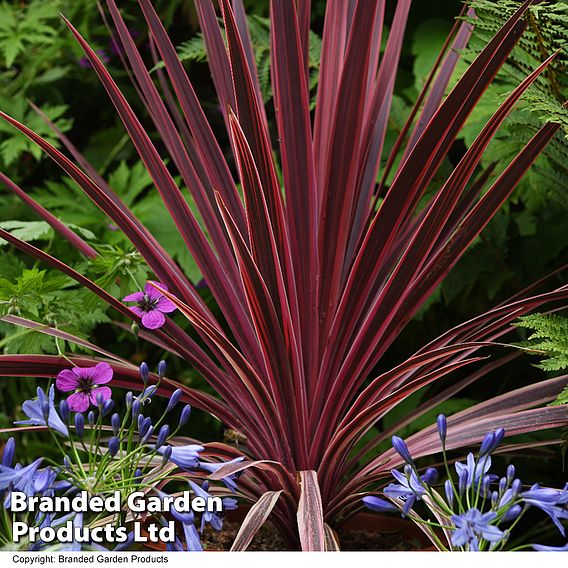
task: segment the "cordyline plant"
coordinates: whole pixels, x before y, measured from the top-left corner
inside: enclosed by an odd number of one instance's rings
[[[396,425],[399,429],[515,356],[508,354],[476,368],[472,375],[451,379],[453,371],[480,361],[479,350],[503,338],[515,318],[547,303],[568,298],[568,286],[534,296],[535,286],[507,302],[448,331],[392,369],[372,373],[387,350],[500,207],[560,126],[546,123],[487,189],[490,172],[476,171],[484,150],[519,98],[554,58],[554,53],[509,94],[438,190],[424,202],[425,192],[467,118],[521,36],[530,0],[523,3],[474,61],[447,96],[445,91],[461,50],[471,34],[471,24],[458,20],[376,184],[410,0],[398,0],[383,54],[381,48],[386,3],[380,0],[329,0],[326,10],[319,81],[313,120],[310,111],[308,81],[309,1],[271,0],[271,66],[279,144],[272,146],[241,0],[220,0],[224,38],[211,0],[195,0],[210,67],[230,141],[243,197],[175,50],[149,0],[138,0],[148,26],[155,57],[165,64],[157,70],[161,95],[135,44],[114,0],[106,1],[135,87],[169,155],[170,168],[100,59],[71,24],[67,22],[105,88],[180,233],[203,274],[226,323],[216,319],[179,267],[67,138],[60,136],[77,165],[31,130],[5,114],[3,118],[40,146],[129,238],[156,276],[143,293],[127,298],[136,303],[137,313],[62,262],[3,230],[0,236],[31,256],[57,268],[97,294],[123,316],[149,325],[139,335],[191,364],[219,394],[218,398],[183,386],[185,401],[208,411],[246,437],[245,451],[250,460],[223,468],[211,477],[249,470],[239,483],[242,494],[257,502],[244,526],[250,533],[270,512],[287,539],[309,550],[337,546],[329,528],[359,508],[365,490],[403,464],[397,452],[375,449],[394,432],[384,432],[362,448],[355,444],[396,405],[425,386],[444,379],[449,384]],[[568,418],[567,406],[546,406],[566,384],[565,376],[509,392],[449,417],[448,450],[479,442],[488,431],[503,427],[509,436],[559,426]],[[89,357],[19,356],[0,356],[0,374],[7,376],[53,376],[68,366],[93,364]],[[3,181],[88,258],[97,253],[4,176]],[[116,386],[131,387],[138,373],[130,364],[85,341],[78,340],[112,363]],[[437,431],[434,425],[410,437],[406,443],[415,458],[437,452]],[[165,295],[200,334],[196,342],[158,306]],[[200,226],[172,172],[174,168],[194,199],[205,229]],[[164,378],[158,392],[167,397],[178,385]],[[218,444],[218,456],[233,457],[240,451]],[[39,324],[9,315],[5,320],[32,328]],[[73,340],[61,330],[42,326],[42,332]]]

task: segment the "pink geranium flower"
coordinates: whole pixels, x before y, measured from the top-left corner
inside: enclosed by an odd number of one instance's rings
[[[176,309],[175,305],[148,282],[145,286],[144,291],[136,292],[125,297],[122,301],[129,302],[136,302],[136,306],[131,307],[132,311],[141,317],[141,322],[144,327],[148,329],[157,329],[164,325],[165,319],[164,314],[172,312]],[[162,288],[167,290],[166,286],[160,283],[155,283]]]
[[[75,367],[61,371],[57,376],[56,385],[59,390],[63,392],[76,391],[66,399],[71,411],[78,412],[84,412],[89,408],[90,404],[97,405],[97,397],[102,396],[102,400],[105,401],[111,397],[111,388],[104,386],[100,386],[111,381],[114,372],[108,363],[102,362],[93,367]]]

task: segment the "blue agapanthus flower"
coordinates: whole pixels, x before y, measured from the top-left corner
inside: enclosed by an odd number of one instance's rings
[[[419,477],[411,466],[406,465],[404,473],[394,470],[390,471],[398,483],[390,483],[383,492],[388,498],[399,498],[405,501],[403,509],[403,514],[408,514],[414,503],[426,494],[426,490],[424,486],[424,479]]]
[[[568,552],[568,543],[566,543],[566,545],[559,547],[554,547],[543,545],[536,544],[532,545],[533,549],[537,551],[546,552]]]
[[[521,492],[520,496],[527,505],[533,506],[539,508],[549,516],[564,537],[566,534],[565,528],[561,525],[561,520],[568,520],[568,483],[563,490],[542,487],[538,484],[534,484],[529,491]]]
[[[48,396],[39,386],[37,390],[38,399],[32,400],[28,400],[23,403],[22,408],[23,412],[28,416],[28,420],[14,422],[16,424],[29,425],[36,425],[47,426],[68,438],[69,434],[67,427],[61,419],[55,407],[54,401],[55,395],[54,385],[52,385],[49,390]]]
[[[451,542],[453,546],[458,547],[468,546],[470,551],[475,551],[479,550],[479,540],[483,539],[495,544],[503,538],[504,534],[498,527],[490,524],[497,516],[495,512],[481,513],[477,508],[473,508],[460,515],[453,515],[451,519],[456,528],[453,532],[451,538]]]
[[[487,473],[491,466],[491,458],[488,454],[483,456],[476,462],[474,454],[470,452],[467,457],[466,463],[456,462],[455,467],[456,470],[460,479],[465,479],[465,483],[467,488],[471,487],[474,482],[477,485],[480,481]]]
[[[169,460],[181,468],[187,470],[196,468],[199,464],[199,454],[204,450],[203,446],[192,444],[182,446],[162,446],[156,450],[163,456],[166,448],[171,447],[171,452]]]
[[[29,496],[36,494],[36,481],[38,469],[42,462],[42,458],[39,458],[27,466],[23,467],[17,463],[14,468],[0,465],[0,490],[10,489],[24,492]]]
[[[203,532],[205,525],[210,524],[212,528],[218,531],[222,530],[224,512],[236,509],[238,504],[237,500],[229,497],[222,498],[223,508],[222,512],[208,511],[206,510],[201,517],[201,524],[200,531]],[[189,483],[196,496],[201,497],[208,502],[212,497],[208,490],[208,483],[206,480],[201,486],[189,479]]]

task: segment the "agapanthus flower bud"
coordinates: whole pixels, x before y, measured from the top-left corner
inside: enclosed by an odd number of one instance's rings
[[[397,436],[392,436],[392,445],[394,449],[407,463],[412,464],[413,462],[410,452],[404,440]]]
[[[172,450],[173,450],[172,446],[165,446],[167,447],[163,448],[162,455],[163,459],[162,460],[162,467],[164,467],[170,459],[172,455]]]
[[[499,484],[499,494],[502,495],[503,495],[508,486],[507,479],[508,478],[504,477],[500,479]]]
[[[16,445],[13,436],[7,440],[7,441],[4,447],[2,455],[1,465],[7,467],[12,467],[13,462],[15,453],[15,449]]]
[[[513,480],[515,476],[515,466],[512,464],[510,464],[507,468],[506,475],[508,483],[511,483]]]
[[[494,446],[495,434],[492,432],[486,434],[482,442],[479,453],[480,457],[487,454],[490,454]]]
[[[120,443],[119,439],[115,436],[114,436],[109,440],[108,445],[109,454],[113,457],[117,454],[119,449]]]
[[[151,385],[146,388],[140,396],[140,398],[144,399],[148,399],[152,397],[155,393],[157,390],[157,385]]]
[[[114,413],[111,418],[111,424],[113,431],[113,435],[117,436],[121,425],[121,421],[120,416],[116,413]]]
[[[502,441],[505,435],[505,430],[502,428],[498,428],[495,432],[494,445],[493,449],[490,451],[494,451],[497,447]]]
[[[149,378],[149,370],[148,365],[144,362],[143,361],[140,365],[140,374],[144,384],[145,386],[148,382]]]
[[[102,393],[97,393],[96,395],[96,399],[97,407],[101,410],[104,404],[104,397]]]
[[[444,484],[444,488],[447,502],[450,508],[453,508],[454,500],[454,493],[452,481],[449,479],[447,479]]]
[[[142,445],[146,444],[152,435],[154,431],[154,427],[150,425],[147,429],[145,433],[141,436],[140,440],[140,444]]]
[[[165,361],[163,360],[161,360],[158,364],[158,375],[161,379],[162,378],[166,375],[167,369],[167,365]]]
[[[427,468],[423,476],[422,477],[422,481],[427,485],[432,485],[436,480],[438,475],[436,469],[434,468]]]
[[[142,414],[139,414],[137,418],[137,428],[139,432],[141,432],[145,418],[146,417]]]
[[[498,491],[493,491],[493,492],[491,496],[491,503],[493,507],[496,506],[500,499],[500,497]]]
[[[176,406],[180,399],[182,395],[182,390],[180,389],[176,389],[172,394],[168,402],[168,404],[165,412],[168,413]]]
[[[490,487],[492,479],[490,475],[485,475],[483,479],[482,484],[481,493],[483,497],[488,497],[490,493]]]
[[[515,497],[521,493],[522,489],[522,484],[521,480],[517,478],[512,483],[511,488],[512,492]]]
[[[439,414],[437,420],[437,424],[439,436],[443,444],[445,443],[447,431],[447,423],[446,416],[443,414]]]
[[[140,412],[141,407],[140,403],[138,399],[134,399],[134,400],[132,404],[132,414],[133,420],[136,420]]]
[[[146,417],[142,424],[142,427],[140,431],[141,436],[145,436],[152,424],[152,421],[150,417]]]
[[[59,407],[59,413],[62,420],[66,423],[69,421],[70,416],[70,412],[69,405],[66,399],[62,399],[60,402]]]
[[[133,394],[130,390],[125,396],[125,403],[127,410],[130,410],[132,408],[133,398]]]
[[[191,407],[189,404],[183,407],[179,421],[179,427],[182,427],[188,420],[190,416],[191,412]]]
[[[139,468],[138,467],[135,471],[134,475],[134,479],[140,481],[142,477],[142,470]]]
[[[365,496],[362,500],[366,507],[374,511],[381,512],[396,512],[398,511],[397,507],[390,502],[375,496]]]
[[[512,506],[505,514],[503,518],[504,521],[509,521],[509,522],[514,520],[520,515],[522,511],[522,507],[518,504]]]
[[[77,437],[80,439],[83,437],[84,427],[85,423],[83,414],[79,413],[76,413],[74,419],[75,429]]]
[[[102,414],[104,416],[108,416],[113,409],[114,407],[114,402],[112,399],[108,399],[103,403]]]
[[[73,469],[72,468],[72,463],[68,455],[65,455],[63,459],[64,466],[69,470]]]
[[[162,446],[165,442],[169,435],[169,425],[165,424],[160,428],[160,429],[157,436],[156,445],[156,449],[157,449]]]
[[[87,416],[87,420],[89,424],[89,425],[93,426],[95,422],[95,415],[94,411],[90,411]]]
[[[467,488],[469,475],[468,476],[468,471],[465,469],[460,472],[458,484],[460,497],[461,495],[462,497],[465,493]]]

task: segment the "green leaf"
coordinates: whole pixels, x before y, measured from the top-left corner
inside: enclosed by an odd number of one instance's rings
[[[38,240],[49,240],[53,235],[53,231],[50,225],[44,221],[21,221],[13,220],[13,221],[0,222],[0,227],[22,240],[26,242],[30,242]],[[6,241],[0,238],[0,246],[6,245]]]

